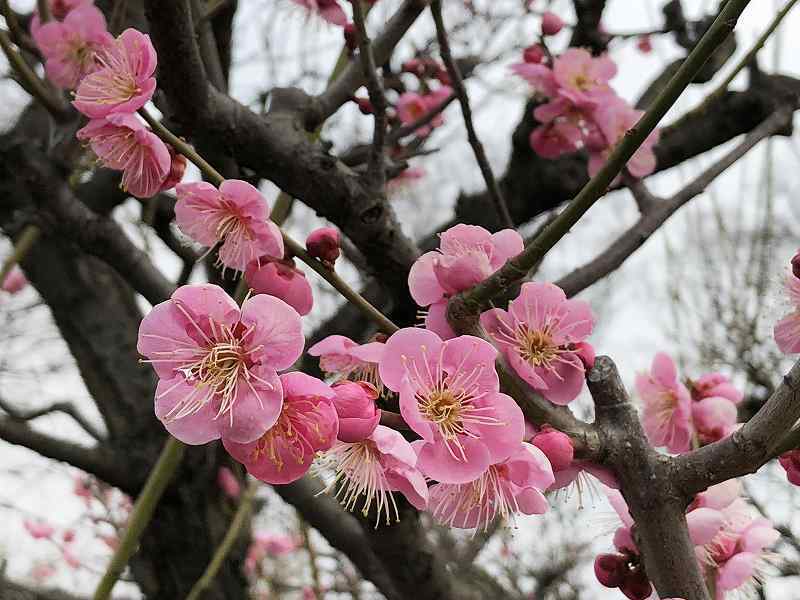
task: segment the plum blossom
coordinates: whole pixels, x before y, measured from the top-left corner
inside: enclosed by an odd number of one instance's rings
[[[26,530],[33,539],[50,539],[55,532],[55,527],[44,521],[37,521],[26,519],[23,523]]]
[[[380,422],[381,412],[376,405],[378,394],[376,388],[370,384],[362,381],[358,382],[343,381],[334,385],[333,389],[335,393],[334,404],[339,420],[339,426],[338,439],[344,442],[358,442],[369,436]]]
[[[26,287],[28,281],[23,272],[17,265],[14,265],[1,283],[0,289],[10,294],[16,294]]]
[[[493,234],[478,226],[459,224],[440,234],[440,246],[438,250],[425,253],[412,265],[408,281],[411,295],[418,305],[430,307],[426,316],[425,326],[446,340],[455,336],[447,321],[445,312],[448,298],[475,285],[495,272],[510,258],[522,252],[524,245],[521,236],[514,230],[506,229]]]
[[[155,306],[143,320],[139,328],[138,351],[149,359],[159,378],[155,396],[155,413],[172,435],[187,444],[203,444],[215,439],[244,443],[255,441],[275,424],[281,413],[283,390],[276,371],[289,368],[301,354],[304,343],[301,320],[296,311],[279,299],[264,294],[249,298],[239,307],[219,286],[208,284],[181,286],[170,299]]]
[[[374,504],[376,511],[376,528],[383,517],[388,526],[391,522],[392,515],[399,522],[399,510],[392,492],[397,491],[403,494],[410,503],[419,510],[424,510],[428,503],[428,489],[423,476],[417,467],[417,455],[409,442],[398,432],[379,424],[367,438],[354,443],[338,442],[325,454],[326,462],[335,469],[335,476],[326,489],[327,493],[336,488],[336,495],[346,509],[353,511],[362,497],[361,512],[366,517]]]
[[[636,388],[643,403],[642,421],[644,429],[651,443],[656,446],[665,446],[670,452],[678,453],[690,450],[693,431],[691,420],[691,399],[688,389],[678,381],[675,364],[669,356],[659,352],[654,359],[649,374],[639,374],[636,378]]]
[[[151,99],[156,87],[156,81],[153,76],[156,66],[156,53],[148,35],[144,34],[133,28],[128,28],[118,38],[95,55],[101,67],[84,77],[77,89],[73,104],[80,112],[93,119],[105,117],[113,113],[130,114],[141,108]]]
[[[322,381],[300,372],[291,372],[279,376],[283,392],[283,405],[275,424],[258,438],[248,443],[240,443],[223,439],[224,447],[235,459],[244,464],[250,474],[262,481],[273,484],[287,484],[300,478],[309,470],[317,452],[329,449],[335,443],[338,430],[338,419],[333,403],[335,392]]]
[[[241,485],[233,472],[227,466],[223,466],[218,469],[217,478],[217,485],[229,498],[234,499],[238,498],[241,494]]]
[[[295,309],[302,317],[310,313],[313,307],[313,295],[311,287],[302,270],[296,268],[294,259],[275,259],[265,256],[250,262],[245,270],[245,278],[250,287],[258,294],[268,294],[280,298]]]
[[[495,309],[484,312],[481,316],[481,325],[504,353],[507,359],[518,375],[550,401],[556,404],[566,404],[575,399],[582,389],[585,376],[585,367],[580,355],[581,350],[578,346],[591,334],[594,324],[594,317],[588,303],[581,300],[567,299],[562,289],[551,283],[528,282],[522,285],[520,295],[510,303],[509,310]]]
[[[153,133],[134,114],[112,114],[105,118],[92,120],[75,134],[79,140],[87,142],[103,166],[123,171],[121,185],[122,189],[139,198],[151,197],[163,189],[164,184],[171,171],[172,163],[169,149],[160,138]]]
[[[774,327],[774,337],[780,351],[786,354],[795,354],[800,353],[800,278],[794,272],[794,267],[792,272],[787,275],[785,282],[785,294],[792,308],[791,312],[778,321]],[[794,265],[795,259],[792,260]]]
[[[336,260],[340,255],[340,242],[339,231],[333,227],[324,227],[313,230],[306,239],[306,248],[311,256],[320,260],[329,268],[332,269]]]
[[[448,526],[462,528],[482,528],[486,530],[491,522],[498,516],[505,520],[513,519],[516,514],[544,514],[550,507],[542,492],[552,484],[554,479],[550,463],[542,451],[530,444],[522,443],[515,452],[505,459],[489,466],[476,480],[460,484],[438,483],[430,488],[429,509],[436,520]]]
[[[553,76],[559,87],[559,94],[579,106],[595,107],[613,93],[608,83],[617,74],[617,67],[607,54],[595,58],[587,50],[580,48],[570,48],[553,61]]]
[[[106,20],[101,11],[91,5],[85,5],[70,11],[62,21],[54,20],[37,27],[33,37],[45,60],[45,71],[51,82],[64,89],[75,89],[84,77],[98,69],[100,65],[96,59],[96,54],[114,43],[114,38],[107,30]]]
[[[689,380],[688,385],[693,400],[699,401],[705,398],[714,397],[722,397],[737,405],[743,400],[743,393],[733,385],[731,381],[725,374],[715,372],[705,374],[694,380]]]
[[[50,15],[53,21],[59,22],[65,20],[71,11],[94,4],[94,0],[48,0]],[[38,31],[42,24],[37,5],[34,9],[31,20],[30,27],[31,36],[35,39]]]
[[[604,165],[614,148],[624,137],[627,131],[636,125],[645,112],[633,109],[625,102],[618,98],[613,98],[594,109],[594,119],[604,137],[605,147],[596,150],[590,149],[589,175],[594,176]],[[656,158],[652,148],[658,142],[660,135],[659,130],[654,130],[638,148],[626,165],[628,172],[634,177],[640,178],[649,175],[656,169]]]
[[[337,0],[291,0],[295,3],[308,10],[309,14],[318,14],[322,19],[331,24],[344,27],[348,24],[347,16]]]
[[[245,181],[230,179],[222,182],[218,189],[207,182],[182,183],[176,186],[177,201],[175,207],[177,225],[185,234],[200,244],[211,248],[221,243],[218,253],[219,261],[224,267],[244,271],[251,262],[265,256],[282,260],[284,253],[283,239],[277,225],[269,220],[270,209],[266,200],[257,189]]]
[[[345,336],[337,335],[330,335],[308,349],[308,354],[320,358],[320,369],[335,381],[349,380],[367,382],[375,388],[380,397],[383,393],[384,385],[378,374],[378,365],[384,353],[385,345],[384,341],[375,341],[360,345]]]
[[[723,439],[732,433],[736,428],[738,412],[735,404],[726,398],[720,397],[708,397],[692,403],[691,408],[692,422],[700,444],[705,445]]]
[[[403,125],[409,125],[414,123],[439,107],[452,93],[452,89],[449,86],[443,85],[433,91],[424,95],[414,92],[406,92],[400,95],[396,103],[397,115]],[[444,116],[440,113],[431,119],[429,123],[417,129],[416,134],[420,137],[426,137],[437,127],[441,126],[444,122]]]
[[[800,449],[795,449],[782,454],[779,458],[779,463],[785,470],[788,481],[794,485],[800,486]]]
[[[425,476],[443,483],[465,483],[476,478],[491,465],[502,461],[519,448],[524,432],[524,421],[520,408],[510,397],[499,392],[499,382],[494,364],[497,352],[493,346],[480,338],[465,335],[444,342],[434,332],[417,328],[404,328],[395,333],[388,339],[379,367],[380,377],[388,388],[399,393],[400,411],[408,425],[422,438],[418,448],[418,466]]]
[[[550,36],[555,35],[561,31],[564,26],[564,21],[556,14],[550,11],[546,11],[542,16],[541,23],[541,31],[543,36]]]

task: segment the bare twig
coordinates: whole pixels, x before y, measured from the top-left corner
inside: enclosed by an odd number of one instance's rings
[[[514,230],[515,226],[500,188],[489,163],[483,146],[475,130],[468,94],[460,71],[452,55],[447,32],[443,18],[441,0],[433,0],[430,8],[435,24],[440,51],[453,87],[459,101],[469,141],[490,195],[500,218],[506,227]]]
[[[20,421],[30,421],[46,415],[58,412],[66,414],[72,418],[83,429],[97,441],[102,442],[106,436],[91,423],[82,415],[72,403],[66,402],[58,402],[41,408],[26,410],[19,409],[0,396],[0,408],[8,414],[12,419]]]

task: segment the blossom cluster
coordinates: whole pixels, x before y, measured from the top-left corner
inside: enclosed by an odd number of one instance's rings
[[[686,511],[686,521],[698,564],[715,591],[715,600],[723,600],[728,592],[744,590],[759,577],[769,559],[768,548],[778,540],[780,534],[767,519],[753,515],[754,511],[741,496],[741,487],[738,480],[734,479],[714,486],[696,496]],[[613,535],[615,552],[597,555],[594,568],[598,581],[606,587],[617,588],[630,600],[643,600],[650,598],[653,590],[633,534],[635,524],[620,493],[612,489],[608,494],[609,501],[623,522]]]
[[[617,95],[609,83],[617,71],[617,66],[608,55],[593,56],[583,48],[570,48],[551,60],[542,47],[535,44],[523,53],[523,62],[512,65],[511,70],[527,82],[541,102],[534,110],[533,115],[539,124],[530,134],[530,145],[535,152],[544,158],[553,159],[582,149],[589,153],[589,176],[595,175],[602,167],[615,147],[643,115],[643,111],[636,110],[625,100]],[[657,129],[642,144],[627,163],[627,170],[633,177],[643,177],[653,172],[656,164],[653,148],[660,136]]]
[[[121,188],[136,197],[147,198],[172,187],[182,179],[187,160],[156,136],[136,114],[151,98],[155,90],[156,54],[148,36],[130,27],[115,38],[108,32],[105,17],[93,4],[93,0],[73,0],[54,3],[53,20],[41,24],[38,15],[32,20],[31,33],[45,61],[45,72],[52,82],[62,88],[76,91],[72,105],[91,120],[76,136],[89,145],[104,167],[122,171]]]

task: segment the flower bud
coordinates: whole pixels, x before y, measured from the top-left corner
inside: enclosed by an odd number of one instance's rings
[[[10,294],[14,294],[22,290],[26,286],[28,282],[24,274],[20,268],[15,265],[2,282],[0,289]]]
[[[167,144],[171,160],[170,169],[164,181],[161,186],[160,191],[166,191],[176,186],[183,178],[187,165],[187,158],[181,154],[178,154],[173,146]]]
[[[649,54],[652,50],[652,44],[651,39],[649,35],[643,35],[638,37],[637,42],[637,47],[639,51],[645,54]]]
[[[792,273],[796,278],[800,278],[800,250],[798,250],[791,260]]]
[[[564,25],[563,20],[555,14],[547,10],[542,16],[541,27],[542,35],[547,36],[555,35],[560,32]]]
[[[339,418],[339,426],[338,439],[344,442],[358,442],[371,435],[379,423],[382,412],[375,406],[378,393],[375,387],[366,382],[344,381],[331,386],[335,393],[334,406]]]
[[[599,554],[594,561],[594,571],[598,582],[605,587],[616,588],[623,582],[627,569],[626,560],[624,556],[620,554]]]
[[[532,439],[532,444],[540,449],[546,455],[555,471],[566,469],[571,465],[574,457],[574,450],[569,436],[560,431],[554,429],[548,425],[544,425],[539,433]]]
[[[340,255],[340,240],[338,230],[332,227],[323,227],[317,229],[310,233],[306,241],[306,247],[310,255],[322,261],[328,268],[332,269],[335,261]]]
[[[579,342],[575,344],[575,351],[587,371],[593,368],[596,356],[593,346],[587,342]]]
[[[353,97],[353,101],[357,104],[360,112],[365,115],[369,115],[374,113],[374,108],[372,104],[368,98],[357,97]]]
[[[217,476],[217,483],[220,488],[229,498],[234,499],[238,498],[241,493],[241,486],[238,480],[232,471],[227,467],[224,466],[219,468]]]
[[[313,306],[313,296],[311,288],[303,272],[296,268],[293,259],[275,260],[263,256],[259,261],[252,261],[245,270],[245,279],[257,294],[266,294],[274,296],[282,300],[291,306],[302,316],[308,315]]]
[[[344,26],[343,31],[345,45],[348,50],[352,55],[358,47],[358,34],[354,23],[348,23]]]
[[[652,595],[652,586],[643,570],[639,569],[629,572],[620,586],[620,590],[625,596],[631,600],[647,600]]]
[[[540,44],[534,44],[524,49],[523,54],[523,59],[525,63],[538,64],[542,63],[545,57],[545,52]]]

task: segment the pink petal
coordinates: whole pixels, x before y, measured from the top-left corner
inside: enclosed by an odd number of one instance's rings
[[[457,337],[456,333],[449,324],[447,317],[448,300],[440,300],[429,306],[425,319],[425,328],[435,333],[443,340],[449,340]]]
[[[712,541],[722,529],[725,523],[725,519],[723,514],[717,510],[709,508],[698,508],[688,513],[686,519],[690,537],[694,546],[704,546]]]
[[[241,378],[237,385],[236,399],[230,413],[220,416],[222,437],[238,443],[248,443],[258,439],[275,424],[280,415],[283,402],[283,392],[280,380],[274,370],[260,365],[255,365],[249,369],[256,376],[269,384],[271,388],[267,387],[264,383],[253,380],[250,386]]]
[[[491,344],[480,338],[469,335],[463,335],[456,338],[446,341],[441,356],[441,362],[445,370],[450,374],[459,373],[463,374],[477,371],[481,374],[471,379],[482,391],[499,391],[499,379],[494,365],[497,357],[497,351]]]
[[[191,445],[201,445],[220,438],[221,421],[217,419],[218,403],[214,401],[209,402],[195,413],[178,419],[168,419],[167,415],[182,401],[195,392],[195,387],[187,382],[181,374],[173,379],[167,380],[159,380],[156,390],[155,409],[156,417],[161,421],[168,432],[183,443]]]
[[[479,435],[479,439],[488,448],[492,463],[497,463],[505,460],[521,448],[524,431],[524,420],[521,409],[511,397],[501,393],[495,393],[485,398],[485,404],[494,408],[493,413],[481,413],[486,415],[490,415],[502,422],[502,425],[486,425],[472,424],[467,427],[471,432]]]
[[[198,323],[205,328],[208,324],[208,318],[216,324],[221,324],[231,328],[240,320],[240,309],[233,299],[219,286],[212,284],[193,284],[179,287],[172,295],[172,300],[184,307],[195,317]]]
[[[753,577],[757,557],[755,554],[747,552],[740,552],[731,557],[719,570],[717,578],[717,584],[720,589],[725,591],[732,590],[740,587]]]
[[[379,372],[381,379],[388,388],[396,392],[400,390],[401,383],[406,374],[406,363],[411,367],[412,363],[416,363],[421,372],[424,373],[426,362],[433,357],[438,356],[442,342],[438,335],[430,331],[412,327],[401,329],[388,338],[379,367]]]
[[[469,482],[475,479],[488,468],[491,463],[491,458],[488,450],[483,443],[462,435],[459,440],[464,449],[466,460],[454,459],[443,442],[427,443],[421,447],[418,457],[417,466],[426,477],[440,482],[457,484]]]
[[[261,346],[259,352],[254,352],[251,356],[276,370],[287,369],[301,356],[305,342],[300,315],[290,306],[280,299],[262,294],[250,298],[242,305],[241,322],[247,328],[253,327],[253,332],[245,339],[250,348]]]

